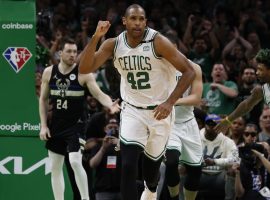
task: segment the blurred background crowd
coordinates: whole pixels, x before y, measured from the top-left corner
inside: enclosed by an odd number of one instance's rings
[[[256,76],[256,63],[254,57],[261,48],[270,48],[270,0],[243,0],[239,1],[231,0],[98,0],[38,0],[36,4],[37,26],[36,38],[37,42],[36,73],[36,89],[38,96],[42,73],[45,67],[59,63],[58,51],[61,38],[68,36],[74,38],[78,46],[79,53],[81,52],[95,31],[98,20],[107,20],[111,22],[111,27],[105,38],[115,37],[124,30],[121,19],[127,7],[133,3],[138,3],[145,9],[149,27],[158,30],[161,34],[173,35],[178,41],[180,51],[188,58],[201,66],[203,74],[204,87],[201,105],[196,108],[195,117],[203,130],[207,114],[216,114],[223,118],[233,111],[239,103],[249,96],[252,89],[258,84]],[[91,164],[91,159],[98,151],[100,147],[95,145],[104,145],[109,154],[118,154],[112,151],[107,143],[97,138],[103,138],[108,132],[108,126],[119,123],[119,116],[107,116],[100,105],[90,94],[87,98],[89,114],[88,139],[86,147],[88,152],[86,160],[89,177],[93,176],[91,169],[98,169],[98,164]],[[247,137],[254,137],[256,142],[264,142],[265,149],[269,151],[267,144],[270,140],[270,110],[262,103],[257,106],[247,115],[233,121],[230,129],[226,136],[232,139],[237,146],[246,141],[245,134],[247,126],[254,125],[253,135],[246,133]],[[102,90],[114,99],[120,98],[119,84],[121,79],[109,60],[102,68],[95,72],[97,82]],[[89,178],[91,191],[96,192],[105,190],[106,185],[111,184],[111,188],[107,187],[107,191],[119,191],[119,170],[104,179],[106,173],[112,173],[111,170],[99,170],[95,172],[98,178]],[[160,191],[160,199],[167,200],[166,192]],[[234,177],[232,170],[224,169],[230,177]],[[225,188],[220,198],[226,200]],[[114,133],[117,138],[118,126],[114,126]],[[219,90],[221,85],[225,87],[226,91]],[[228,179],[224,175],[224,182]],[[201,195],[201,199],[205,198]]]

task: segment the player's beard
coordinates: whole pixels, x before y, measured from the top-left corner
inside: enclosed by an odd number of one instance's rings
[[[64,60],[64,63],[68,66],[73,66],[75,62],[75,60],[73,59],[67,59],[69,60]]]

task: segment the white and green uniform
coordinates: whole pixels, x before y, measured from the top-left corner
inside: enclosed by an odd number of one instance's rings
[[[267,104],[270,109],[270,85],[267,83],[263,84],[262,87],[263,93],[265,104]]]
[[[167,147],[167,149],[174,149],[179,151],[181,155],[180,156],[179,161],[186,164],[196,166],[200,166],[203,158],[202,146],[199,127],[193,113],[194,107],[192,106],[175,106],[175,121],[172,133],[170,135]],[[184,97],[190,94],[191,87],[189,87],[182,96]],[[176,80],[180,79],[182,74],[177,71],[176,74]]]
[[[163,58],[159,57],[155,54],[153,40],[158,32],[147,27],[143,40],[137,47],[133,48],[128,45],[126,35],[126,31],[123,32],[117,37],[114,52],[114,64],[121,76],[121,96],[123,100],[121,116],[121,130],[120,135],[121,141],[127,144],[136,144],[142,146],[145,150],[146,155],[155,160],[159,159],[163,155],[174,118],[174,112],[165,119],[159,121],[154,118],[153,109],[158,105],[165,102],[175,87],[175,69],[168,61]]]

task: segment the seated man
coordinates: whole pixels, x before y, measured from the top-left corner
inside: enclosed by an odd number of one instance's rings
[[[238,151],[236,146],[234,142],[230,138],[226,136],[222,133],[217,133],[214,129],[218,121],[222,119],[217,115],[213,114],[209,114],[205,119],[205,129],[202,129],[201,132],[204,160],[204,165],[202,170],[202,174],[200,182],[199,195],[204,197],[206,199],[224,199],[225,181],[225,176],[226,172],[225,167],[226,167],[238,161]]]

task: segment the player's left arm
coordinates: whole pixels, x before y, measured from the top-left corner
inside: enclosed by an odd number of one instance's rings
[[[118,105],[119,100],[116,100],[114,103],[111,98],[100,89],[92,73],[88,73],[90,74],[81,74],[79,75],[80,79],[80,82],[85,83],[85,84],[92,95],[104,106],[109,109],[110,109],[111,113],[119,112],[120,108],[119,103]],[[83,83],[82,85],[84,85]]]
[[[41,127],[39,135],[41,140],[47,140],[51,137],[47,122],[49,105],[49,90],[50,92],[49,82],[52,71],[52,66],[50,66],[45,69],[43,73],[42,78],[41,88],[39,102],[39,111],[40,121]]]
[[[190,62],[194,68],[195,74],[195,79],[192,81],[190,94],[188,96],[181,98],[178,99],[175,105],[182,105],[195,106],[200,104],[203,90],[202,72],[200,66],[196,64],[191,61]]]
[[[176,101],[180,98],[189,86],[194,79],[195,77],[195,72],[192,66],[184,55],[173,46],[173,45],[167,38],[160,34],[157,34],[154,41],[155,50],[158,55],[164,58],[170,62],[176,69],[182,73],[182,76],[174,90],[169,97],[166,102],[172,105],[174,105]]]

